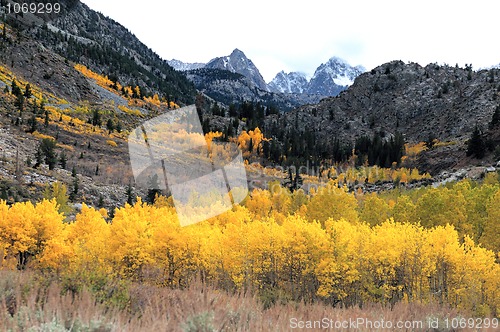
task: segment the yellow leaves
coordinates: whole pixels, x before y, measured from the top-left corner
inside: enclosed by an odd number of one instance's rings
[[[107,144],[112,147],[117,147],[118,145],[115,141],[111,140],[106,140],[106,144]]]
[[[362,211],[359,217],[364,221],[373,226],[374,225],[380,224],[385,221],[386,221],[389,216],[389,207],[387,203],[375,193],[367,195],[363,198],[363,203]]]
[[[40,133],[37,131],[35,131],[31,134],[35,137],[39,139],[49,139],[54,140],[56,139],[52,136]]]
[[[257,219],[261,219],[268,216],[271,210],[272,204],[270,195],[270,191],[259,189],[254,189],[251,193],[249,197],[245,201],[245,205],[248,209]]]
[[[0,220],[0,243],[2,243],[7,257],[14,257],[21,253],[29,252],[35,255],[43,251],[50,240],[59,236],[63,230],[63,215],[58,213],[57,208],[57,204],[55,200],[48,201],[44,200],[35,206],[31,202],[21,203],[16,203],[9,209],[4,201],[0,201],[0,214],[2,217]]]
[[[222,137],[223,134],[222,133],[217,131],[215,132],[209,131],[211,132],[209,132],[205,134],[205,138],[207,145],[209,153],[210,152],[212,151],[212,143],[213,139]]]
[[[94,80],[102,87],[109,89],[113,84],[113,83],[107,76],[103,76],[96,73],[92,71],[85,66],[80,64],[76,64],[74,68],[85,76]]]
[[[123,105],[118,105],[118,109],[127,114],[140,117],[143,117],[143,115],[140,111],[136,109],[132,109]]]
[[[240,148],[243,152],[243,156],[246,158],[251,157],[252,153],[256,153],[257,155],[261,153],[261,144],[263,141],[267,141],[270,139],[266,139],[260,129],[258,127],[253,130],[248,131],[248,132],[244,130],[237,138],[237,142]]]
[[[488,214],[484,228],[483,236],[481,238],[481,242],[488,248],[500,255],[500,190],[497,190],[496,194],[489,201],[486,206],[487,216]]]
[[[322,223],[329,218],[336,220],[343,218],[351,222],[358,222],[357,201],[354,195],[347,192],[347,187],[338,188],[337,183],[331,180],[325,187],[320,187],[315,195],[311,199],[307,206],[307,216],[310,221],[315,220],[322,222]]]
[[[116,263],[121,265],[125,269],[124,273],[134,273],[143,265],[151,261],[151,239],[152,235],[151,230],[151,222],[156,219],[156,209],[150,206],[144,205],[140,200],[133,206],[126,205],[124,208],[117,209],[110,228],[111,233],[108,245],[111,250],[110,256]]]
[[[361,301],[386,303],[400,301],[428,303],[439,301],[481,313],[498,310],[500,290],[500,266],[495,260],[495,252],[477,245],[471,236],[463,236],[465,221],[473,215],[481,215],[474,227],[485,230],[480,238],[492,248],[496,248],[500,215],[500,191],[497,184],[474,185],[468,182],[461,182],[447,188],[425,189],[415,192],[364,195],[358,199],[344,187],[339,188],[337,182],[331,181],[328,185],[309,195],[300,190],[291,193],[276,182],[269,184],[270,190],[254,190],[244,204],[201,223],[181,228],[170,199],[162,198],[152,206],[139,202],[116,210],[113,221],[105,221],[106,212],[83,205],[72,224],[63,224],[63,216],[57,212],[57,202],[45,200],[35,206],[30,203],[16,203],[11,207],[0,201],[0,253],[5,252],[7,259],[1,265],[14,267],[20,252],[34,254],[39,267],[54,269],[62,273],[78,274],[90,270],[116,274],[131,279],[143,278],[160,285],[184,286],[201,271],[204,280],[215,283],[226,289],[276,289],[297,298],[322,298],[345,305]]]
[[[420,142],[416,144],[411,144],[409,143],[405,144],[405,151],[407,156],[411,157],[415,157],[422,152],[427,150],[427,147],[425,142]]]
[[[31,202],[19,203],[13,205],[9,210],[6,218],[0,221],[0,233],[3,241],[7,246],[8,253],[15,255],[19,252],[24,252],[30,249],[35,249],[36,241],[35,237],[37,233],[34,223],[36,219],[35,208]],[[5,205],[5,202],[1,203]]]

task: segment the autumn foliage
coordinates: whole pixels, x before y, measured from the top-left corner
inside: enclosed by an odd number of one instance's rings
[[[186,287],[196,278],[209,285],[230,291],[239,290],[258,294],[268,304],[283,301],[322,302],[338,306],[349,307],[372,303],[391,305],[398,303],[445,304],[472,311],[481,316],[498,314],[500,303],[500,267],[497,256],[499,251],[500,189],[498,181],[485,182],[481,186],[466,180],[447,187],[410,191],[394,197],[389,194],[373,194],[357,197],[333,181],[316,192],[306,194],[300,190],[292,193],[278,186],[268,190],[254,190],[244,203],[219,216],[195,225],[181,227],[168,200],[162,199],[152,206],[139,200],[134,206],[127,205],[116,210],[112,219],[107,218],[106,210],[97,210],[84,204],[73,222],[65,222],[65,216],[59,213],[56,201],[45,200],[37,204],[19,203],[9,206],[4,202],[0,202],[0,249],[3,253],[1,265],[10,268],[33,268],[64,275],[78,275],[93,271],[98,274],[169,287]]]

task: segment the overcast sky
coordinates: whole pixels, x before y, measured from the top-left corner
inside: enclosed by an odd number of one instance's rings
[[[172,1],[150,0],[82,0],[90,7],[119,22],[135,34],[139,39],[165,59],[177,59],[187,62],[207,62],[217,56],[229,55],[234,48],[239,48],[255,63],[266,81],[270,81],[279,71],[301,71],[311,76],[316,68],[333,56],[341,57],[352,65],[362,65],[368,70],[391,60],[413,61],[425,65],[431,62],[465,65],[472,63],[475,69],[500,64],[500,41],[498,43],[500,2],[483,0],[454,2],[441,0],[402,1],[374,0],[285,1],[277,0],[232,1],[226,0],[182,0]]]

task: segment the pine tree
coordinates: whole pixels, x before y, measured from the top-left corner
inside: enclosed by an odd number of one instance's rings
[[[24,109],[24,99],[25,99],[23,94],[18,94],[15,103],[15,105],[20,112],[22,112]]]
[[[77,176],[75,176],[73,182],[73,188],[71,194],[69,196],[70,200],[74,202],[78,193],[79,189],[79,180]]]
[[[30,118],[28,122],[30,126],[29,133],[32,133],[36,131],[37,129],[37,121],[36,116],[34,113],[31,118]]]
[[[16,80],[15,79],[12,81],[11,88],[12,94],[17,97],[18,97],[23,94],[21,90],[17,84]]]
[[[55,151],[56,145],[56,144],[55,140],[47,138],[43,138],[41,142],[40,147],[42,153],[45,159],[45,163],[49,166],[49,170],[53,170],[57,162],[57,156]]]
[[[62,169],[66,169],[67,162],[67,158],[65,153],[66,152],[62,151],[59,156],[59,162],[61,166]]]
[[[492,129],[493,129],[500,124],[500,105],[498,106],[497,106],[494,113],[492,117],[492,119],[489,125],[489,128]]]
[[[44,161],[43,153],[41,149],[41,146],[39,145],[35,154],[35,163],[34,168],[38,168]]]
[[[159,175],[155,174],[154,175],[149,177],[148,182],[148,192],[145,200],[147,203],[154,204],[154,202],[156,198],[156,196],[161,194],[161,190],[159,188],[159,183],[158,176]]]
[[[480,128],[476,125],[472,134],[471,137],[468,142],[468,146],[466,154],[468,156],[472,156],[478,159],[482,159],[485,155],[486,151],[486,145],[481,132]]]
[[[7,189],[4,187],[3,187],[0,193],[0,200],[7,201],[8,201],[9,196],[8,195]]]
[[[28,83],[26,86],[25,90],[24,97],[26,97],[26,99],[30,99],[32,96],[32,92],[31,85]]]
[[[115,127],[115,126],[112,119],[108,119],[106,125],[107,128],[109,133],[112,133],[114,131]]]
[[[99,208],[103,208],[104,206],[104,199],[101,193],[99,196],[99,200],[97,206]]]

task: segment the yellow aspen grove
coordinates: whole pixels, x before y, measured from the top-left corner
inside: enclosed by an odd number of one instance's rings
[[[481,242],[485,247],[490,249],[497,253],[500,257],[500,188],[493,197],[489,201],[486,206],[487,216],[482,235]]]
[[[291,193],[277,183],[270,184],[270,190],[254,189],[242,205],[236,205],[229,211],[205,221],[185,227],[181,227],[171,200],[164,198],[151,205],[141,202],[116,209],[113,219],[107,222],[105,209],[97,210],[84,204],[71,223],[65,220],[56,200],[44,200],[35,205],[29,202],[9,204],[0,200],[0,239],[1,267],[9,269],[31,269],[52,272],[75,287],[82,287],[76,281],[86,280],[95,288],[107,277],[169,287],[187,287],[196,279],[207,285],[230,291],[250,292],[258,297],[266,309],[276,303],[291,301],[323,302],[334,306],[352,307],[376,302],[392,307],[399,303],[441,304],[469,311],[480,318],[498,314],[500,293],[500,266],[498,262],[498,221],[500,217],[500,191],[497,183],[477,185],[465,181],[444,187],[355,196],[331,180],[327,185],[310,194],[299,190]],[[474,217],[467,209],[479,212]]]
[[[30,252],[35,252],[37,243],[37,230],[35,226],[37,220],[34,207],[31,202],[23,203],[17,203],[8,208],[5,201],[0,201],[0,211],[4,210],[5,217],[0,220],[0,231],[1,241],[4,245],[4,254],[5,260],[4,264],[8,267],[16,267],[20,269],[25,268],[30,256]]]
[[[311,199],[307,206],[307,216],[310,221],[317,220],[323,224],[327,219],[331,218],[334,220],[338,220],[342,218],[350,222],[357,222],[359,219],[357,211],[357,204],[358,204],[354,195],[347,192],[347,187],[338,188],[336,181],[331,181],[324,187],[320,187],[315,195]]]
[[[111,234],[108,243],[108,254],[110,258],[124,275],[134,278],[139,276],[144,265],[152,262],[151,250],[152,244],[152,223],[157,222],[158,213],[158,209],[142,203],[140,197],[134,206],[127,205],[124,207],[116,210],[110,229]]]
[[[366,195],[363,200],[363,207],[360,216],[361,219],[371,225],[376,225],[386,221],[389,216],[389,207],[387,203],[376,194],[372,193],[373,194]]]

